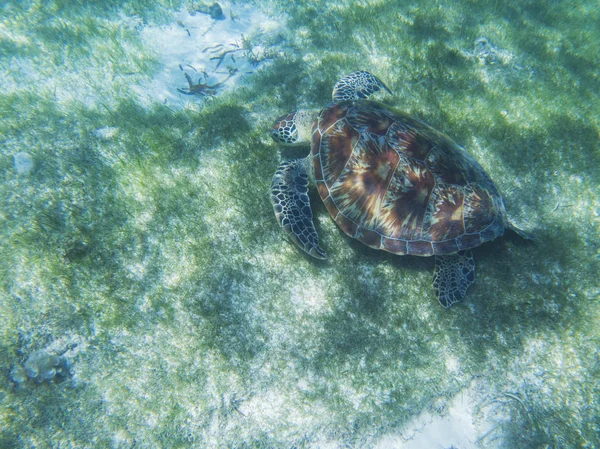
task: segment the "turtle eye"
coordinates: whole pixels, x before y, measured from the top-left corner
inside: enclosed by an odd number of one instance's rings
[[[279,143],[288,144],[294,144],[298,139],[298,131],[296,125],[295,117],[296,113],[288,114],[277,119],[274,123],[271,131],[271,135],[274,140]]]

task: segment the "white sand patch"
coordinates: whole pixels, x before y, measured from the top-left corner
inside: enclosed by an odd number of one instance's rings
[[[291,296],[290,301],[294,306],[295,309],[303,313],[313,314],[317,314],[322,312],[328,308],[328,303],[325,294],[327,287],[314,278],[308,278],[301,284],[296,284],[291,289]]]
[[[481,447],[492,448],[500,447],[502,442],[501,425],[507,418],[495,401],[487,398],[485,386],[473,384],[468,388],[455,396],[440,413],[430,412],[423,412],[411,420],[400,433],[386,435],[381,438],[375,446],[378,449],[410,449],[437,448],[476,449]]]
[[[447,354],[445,358],[445,365],[447,370],[453,373],[456,373],[460,371],[460,363],[459,359],[455,356],[451,354]]]
[[[146,83],[135,87],[141,99],[147,104],[155,102],[181,106],[197,101],[204,95],[187,95],[176,89],[187,91],[189,87],[185,74],[189,75],[194,84],[205,85],[204,94],[217,93],[232,89],[255,71],[275,54],[276,50],[264,43],[272,36],[280,30],[284,21],[268,17],[255,6],[220,1],[226,20],[214,20],[207,14],[197,12],[181,11],[175,15],[175,22],[167,26],[147,26],[140,32],[144,44],[155,51],[163,69]]]
[[[245,415],[247,420],[251,420],[263,429],[272,429],[276,426],[281,426],[276,430],[280,435],[288,431],[292,432],[296,429],[310,429],[323,423],[323,416],[328,416],[329,412],[319,405],[313,405],[309,408],[304,408],[301,401],[292,393],[288,395],[274,389],[270,389],[249,399],[239,405],[239,411]]]

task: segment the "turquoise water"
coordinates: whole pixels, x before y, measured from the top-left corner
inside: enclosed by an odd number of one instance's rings
[[[0,163],[4,174],[0,183],[0,448],[382,447],[551,448],[600,446],[598,345],[600,341],[599,232],[600,103],[599,99],[600,9],[596,2],[471,2],[455,3],[357,1],[221,3],[226,20],[214,20],[200,11],[200,2],[104,2],[102,7],[67,1],[4,3],[0,8]],[[478,275],[465,300],[447,311],[439,306],[431,289],[433,258],[400,257],[374,251],[344,236],[315,195],[312,204],[327,261],[311,260],[286,241],[274,218],[269,196],[270,180],[281,161],[306,155],[309,148],[284,148],[273,143],[268,133],[273,119],[296,108],[319,108],[328,102],[335,81],[360,68],[377,74],[395,94],[378,97],[447,133],[476,157],[503,193],[511,218],[537,236],[531,243],[510,235],[474,250]],[[190,96],[186,73],[203,93]]]

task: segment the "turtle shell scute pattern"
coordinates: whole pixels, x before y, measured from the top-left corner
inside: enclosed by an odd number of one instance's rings
[[[465,249],[472,248],[502,235],[505,227],[506,219],[503,201],[491,180],[475,159],[448,137],[416,119],[375,102],[359,100],[331,104],[322,110],[314,124],[311,153],[318,192],[331,216],[346,234],[372,247],[394,253],[426,256],[452,254]]]

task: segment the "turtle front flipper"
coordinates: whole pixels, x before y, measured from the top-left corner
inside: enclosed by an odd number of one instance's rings
[[[462,251],[456,254],[444,256],[436,256],[433,283],[436,295],[440,303],[443,307],[447,308],[463,299],[469,286],[474,282],[475,274],[475,263],[471,251]]]
[[[335,84],[332,96],[335,103],[347,100],[355,100],[368,98],[372,94],[382,89],[391,94],[392,93],[386,85],[378,78],[374,75],[366,71],[358,71],[350,74],[341,79]]]
[[[308,175],[306,167],[307,159],[299,159],[293,161],[285,162],[280,165],[272,180],[271,189],[271,198],[276,218],[287,234],[303,251],[318,259],[326,259],[326,254],[319,245],[319,240],[314,224],[308,194]]]

